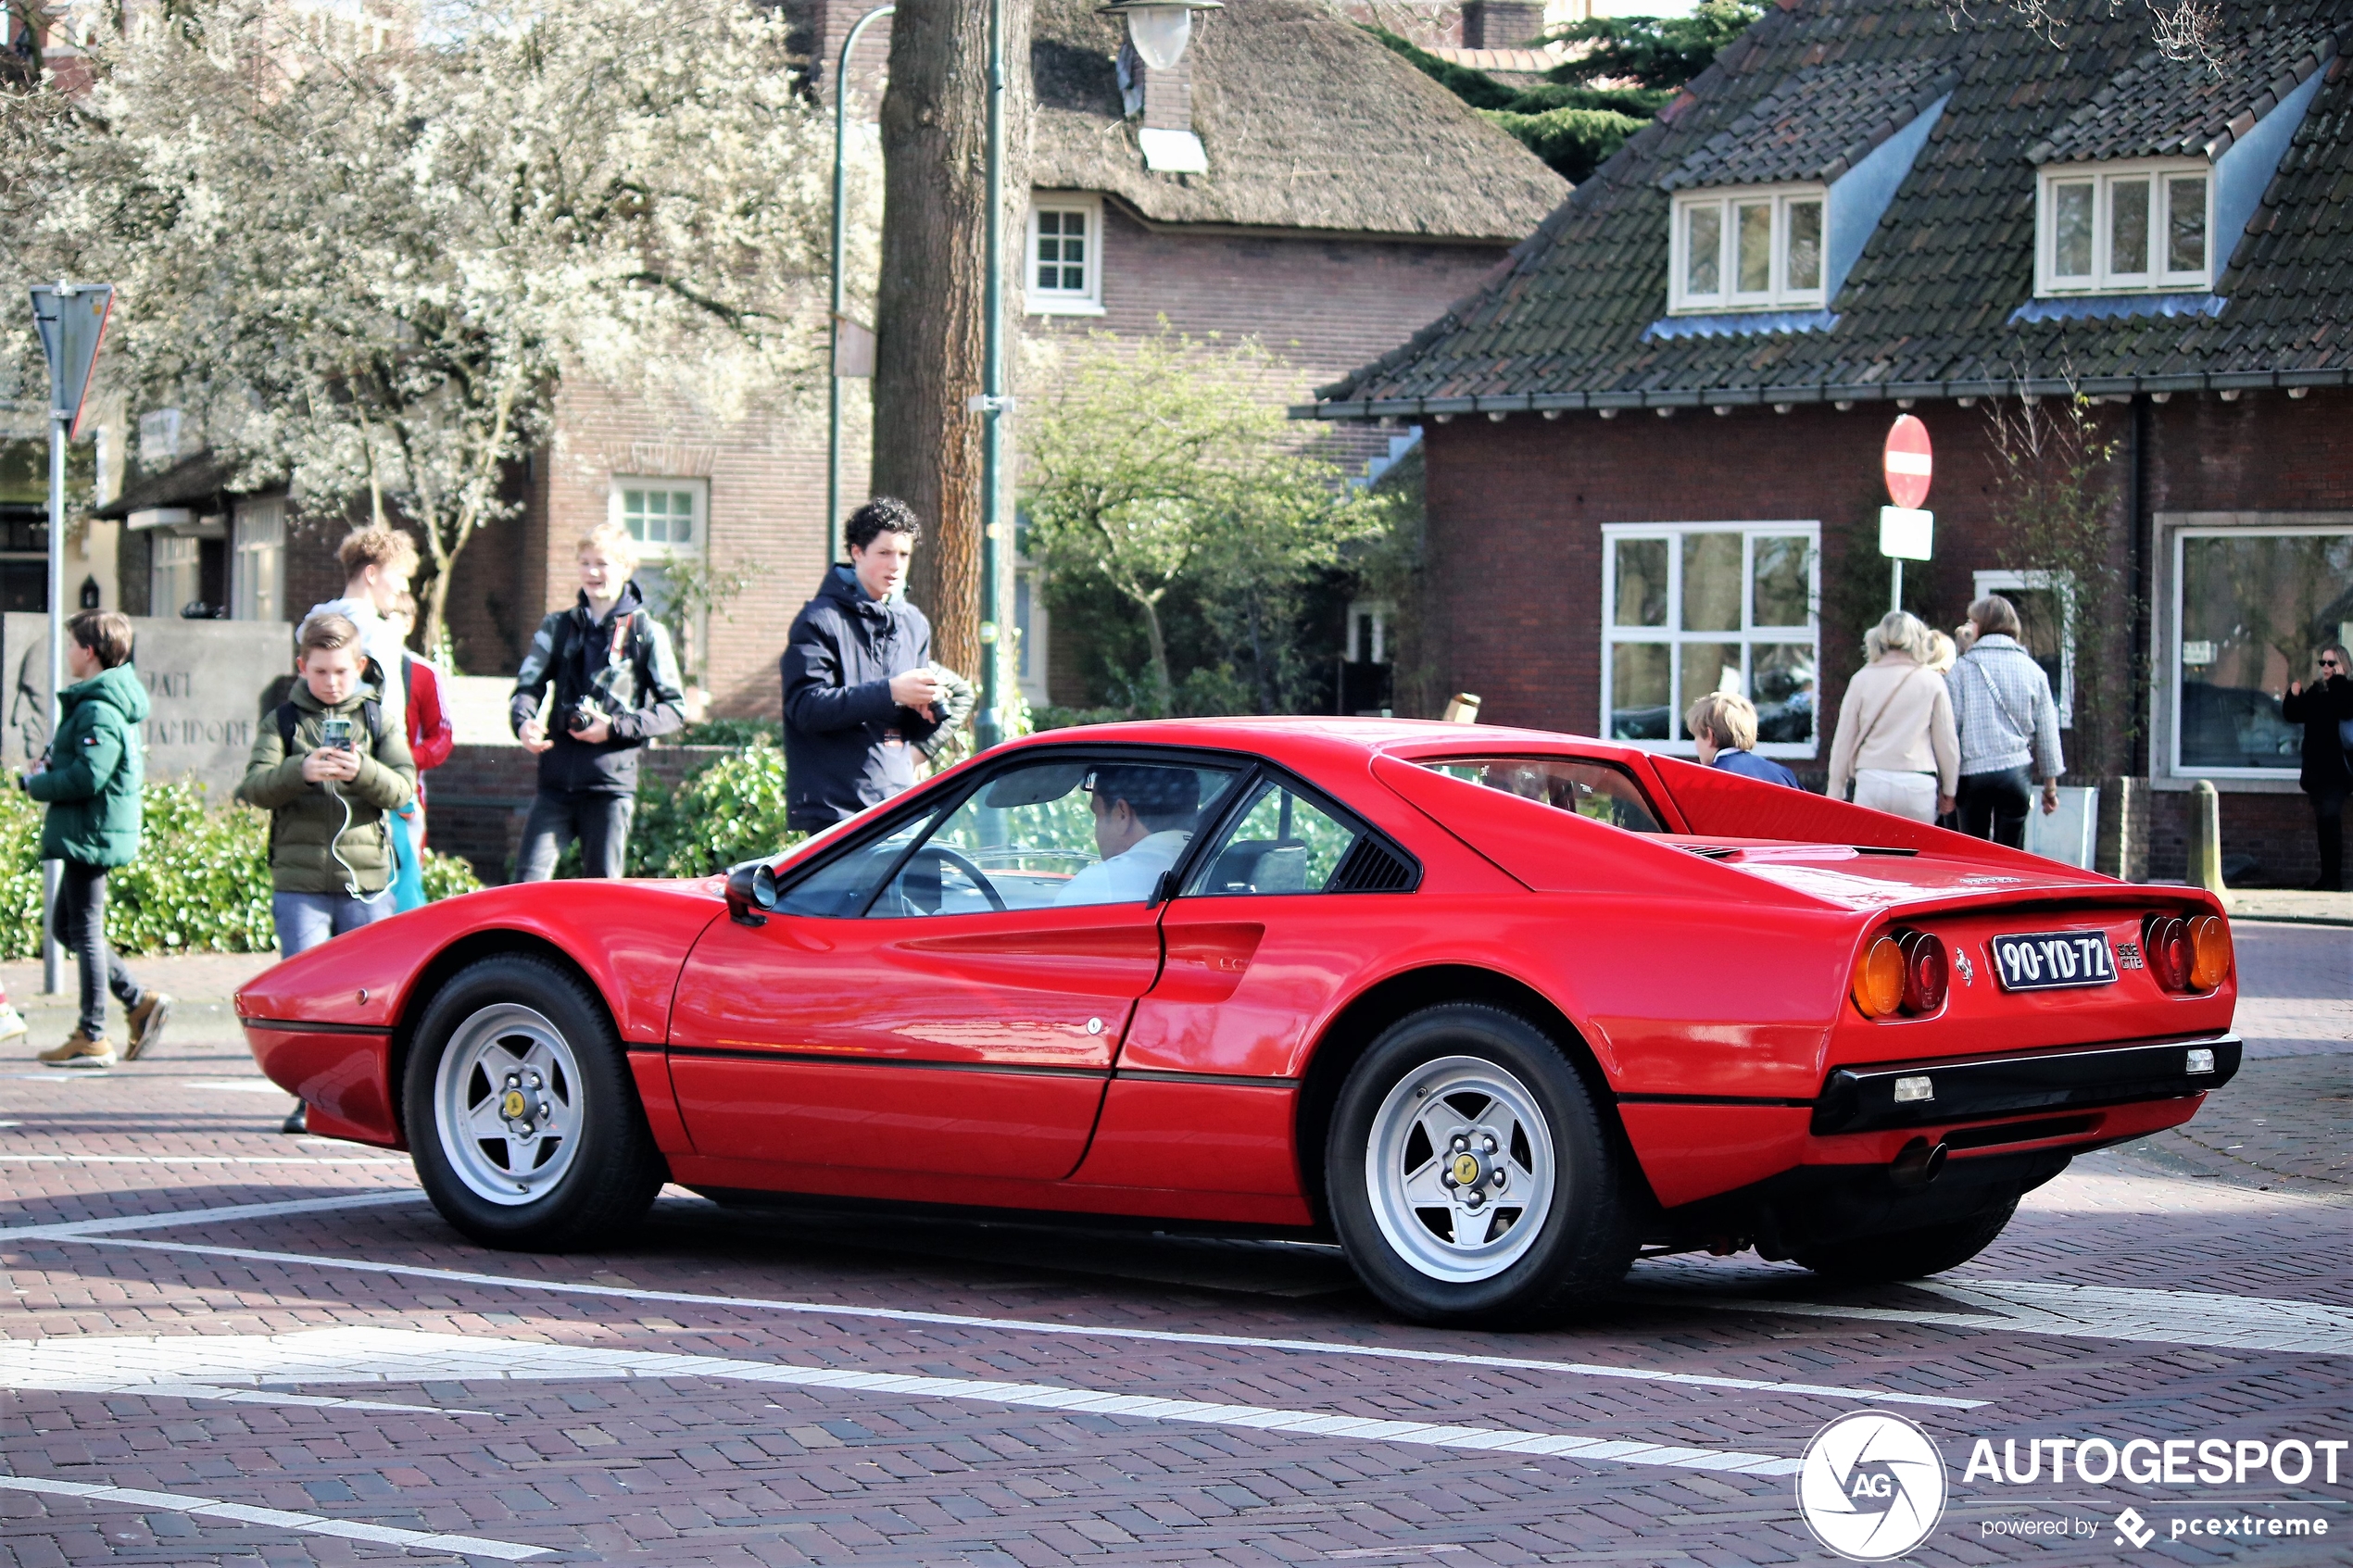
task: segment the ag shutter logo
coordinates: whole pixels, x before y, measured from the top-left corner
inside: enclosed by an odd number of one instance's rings
[[[1856,1562],[1886,1562],[1905,1555],[1925,1539],[1940,1520],[1946,1498],[1946,1476],[1941,1455],[1927,1434],[1913,1423],[1894,1415],[1868,1411],[1839,1418],[1818,1431],[1805,1450],[1797,1481],[1797,1501],[1802,1517],[1817,1538],[1836,1555]]]

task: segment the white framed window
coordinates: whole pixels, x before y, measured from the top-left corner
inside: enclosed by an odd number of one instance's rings
[[[235,507],[232,527],[231,615],[234,620],[273,621],[285,620],[285,499],[282,495],[240,500]]]
[[[1024,277],[1027,310],[1034,314],[1101,315],[1102,209],[1100,198],[1090,195],[1039,195],[1032,201]]]
[[[1602,708],[1606,736],[1680,755],[1697,754],[1681,717],[1697,698],[1712,691],[1737,691],[1753,700],[1758,712],[1760,754],[1807,759],[1817,755],[1819,573],[1818,521],[1604,525],[1604,530]]]
[[[1345,652],[1347,662],[1385,663],[1389,661],[1387,629],[1390,607],[1386,601],[1356,600],[1348,605]]]
[[[152,536],[150,565],[150,614],[158,617],[179,617],[185,607],[202,597],[202,540],[194,534],[158,532]]]
[[[1013,679],[1025,700],[1035,709],[1049,704],[1047,671],[1050,654],[1051,617],[1043,597],[1043,571],[1027,558],[1016,558],[1013,583],[1014,642],[1012,661]]]
[[[2036,570],[2020,571],[1996,570],[1973,571],[1972,600],[1996,593],[2010,600],[2019,612],[2023,634],[2018,639],[2045,673],[2057,702],[2061,728],[2071,727],[2075,656],[2074,599],[2075,581],[2070,573]]]
[[[1826,188],[1818,184],[1788,184],[1718,189],[1677,194],[1671,207],[1669,314],[1822,307],[1824,303]]]
[[[2353,639],[2353,518],[2341,513],[2297,521],[2293,514],[2160,515],[2159,624],[2155,628],[2157,742],[2152,751],[2171,780],[2264,781],[2280,793],[2295,791],[2302,764],[2303,726],[2284,719],[2281,698],[2290,682],[2312,683],[2320,646]]]
[[[2212,166],[2203,160],[2158,160],[2111,165],[2083,165],[2042,169],[2039,184],[2037,231],[2037,293],[2042,295],[2130,292],[2201,292],[2208,290],[2214,266]]]
[[[641,552],[635,580],[650,611],[671,628],[681,667],[694,676],[702,673],[708,606],[699,602],[709,546],[709,483],[708,479],[615,474],[609,483],[609,516],[627,530]],[[681,587],[693,588],[682,601]]]

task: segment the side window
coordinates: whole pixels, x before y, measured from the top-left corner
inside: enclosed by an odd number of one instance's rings
[[[905,849],[920,836],[935,817],[921,816],[885,837],[847,850],[785,890],[776,906],[776,913],[827,918],[853,918],[860,914]]]
[[[1190,896],[1276,895],[1359,891],[1403,891],[1416,880],[1414,870],[1378,839],[1291,790],[1277,779],[1268,779],[1257,784],[1239,817],[1201,864],[1186,891]]]
[[[998,772],[942,820],[918,846],[868,911],[871,918],[905,918],[1148,901],[1164,873],[1183,856],[1199,823],[1219,812],[1239,771],[1229,767],[1154,761],[1072,760],[1050,756]]]
[[[1428,760],[1421,765],[1449,776],[1537,801],[1635,833],[1659,833],[1665,830],[1656,813],[1631,775],[1612,763],[1564,758],[1479,758]]]

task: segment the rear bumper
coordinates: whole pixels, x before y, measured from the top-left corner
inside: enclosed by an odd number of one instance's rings
[[[1807,1131],[1817,1136],[1939,1126],[1994,1118],[2091,1109],[2192,1096],[2219,1088],[2233,1079],[2242,1061],[2242,1041],[2234,1035],[2223,1035],[2193,1039],[2008,1057],[1836,1069],[1830,1073],[1812,1111]],[[1900,1102],[1895,1098],[1898,1082],[1927,1080],[1928,1095]],[[2206,1053],[2206,1068],[2191,1071],[2193,1053]]]

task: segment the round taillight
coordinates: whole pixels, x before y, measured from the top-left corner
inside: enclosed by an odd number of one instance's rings
[[[2191,988],[2196,960],[2195,944],[2187,922],[2177,917],[2150,916],[2144,927],[2144,949],[2148,966],[2160,985],[2169,990],[2183,991]]]
[[[2210,990],[2219,985],[2229,974],[2233,960],[2233,944],[2226,920],[2209,913],[2188,922],[2188,935],[2194,958],[2190,968],[2190,987],[2198,990]]]
[[[1902,947],[1905,957],[1905,983],[1902,1006],[1906,1013],[1924,1014],[1936,1012],[1944,1004],[1949,987],[1949,964],[1941,942],[1925,932],[1912,932],[1903,939]]]
[[[1906,981],[1906,955],[1897,941],[1883,935],[1874,938],[1858,960],[1853,977],[1852,995],[1856,1005],[1868,1017],[1880,1018],[1895,1013],[1903,1004]]]

